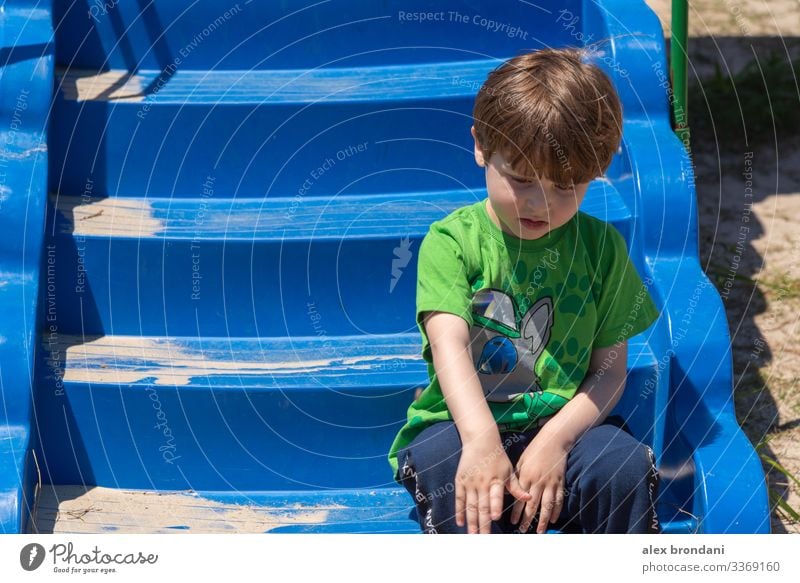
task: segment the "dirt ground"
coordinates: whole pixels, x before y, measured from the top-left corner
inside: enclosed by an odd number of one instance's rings
[[[792,508],[800,512],[800,489],[786,473],[800,477],[800,351],[798,325],[800,310],[800,229],[795,218],[800,216],[800,130],[781,131],[787,122],[782,115],[768,116],[767,139],[757,140],[743,136],[741,140],[718,139],[714,128],[694,126],[692,120],[709,113],[689,110],[699,207],[701,262],[723,297],[733,344],[736,414],[753,445],[761,444],[759,451],[785,468],[786,474],[765,463],[770,490]],[[748,62],[757,60],[760,66],[772,53],[785,63],[786,71],[800,73],[800,69],[789,64],[800,57],[800,5],[797,0],[690,0],[689,77],[696,88],[706,88],[718,64],[724,73],[741,71]],[[778,87],[764,82],[763,108],[767,108],[768,99],[789,99],[788,107],[798,107],[798,92],[791,82]],[[800,524],[785,511],[773,510],[772,528],[775,533],[800,533]],[[670,0],[647,0],[660,17],[669,36]]]

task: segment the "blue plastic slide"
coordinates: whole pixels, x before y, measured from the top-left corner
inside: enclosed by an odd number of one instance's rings
[[[722,301],[698,263],[698,221],[691,159],[670,127],[669,72],[660,22],[642,0],[503,2],[481,0],[360,2],[353,0],[53,1],[6,0],[0,13],[2,167],[0,171],[0,519],[3,533],[43,530],[41,517],[56,510],[44,493],[90,491],[186,493],[210,504],[249,504],[273,517],[270,532],[418,532],[411,499],[393,480],[385,457],[416,390],[428,382],[414,317],[417,249],[431,222],[486,196],[482,173],[473,162],[470,129],[473,98],[489,72],[507,57],[544,46],[579,46],[602,40],[597,61],[612,77],[624,105],[624,142],[605,179],[593,183],[581,210],[611,223],[625,236],[633,260],[663,315],[655,325],[630,343],[628,389],[617,409],[637,436],[654,448],[662,481],[659,513],[665,532],[749,533],[770,531],[767,496],[761,463],[734,418],[730,340]],[[131,517],[86,515],[80,523],[103,532],[137,526]]]

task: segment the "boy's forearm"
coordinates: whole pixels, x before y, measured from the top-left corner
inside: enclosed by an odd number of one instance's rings
[[[461,317],[449,313],[435,312],[429,314],[425,321],[425,327],[428,334],[435,371],[447,406],[453,418],[463,443],[489,439],[500,441],[499,431],[484,396],[482,387],[474,365],[470,348],[470,338],[468,325]]]
[[[469,346],[461,347],[454,344],[433,351],[434,366],[445,401],[459,432],[462,442],[466,443],[477,440],[494,439],[500,441],[499,430],[486,401],[481,384],[474,366]]]
[[[626,378],[624,374],[607,374],[599,375],[589,372],[574,397],[551,418],[542,428],[537,437],[557,444],[569,451],[587,430],[599,424],[604,420],[620,399],[624,390]]]

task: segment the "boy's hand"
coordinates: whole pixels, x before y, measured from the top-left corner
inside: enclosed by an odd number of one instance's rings
[[[464,443],[455,481],[456,491],[456,524],[462,527],[465,523],[465,514],[469,534],[479,533],[486,534],[491,533],[491,521],[500,519],[502,514],[505,489],[523,503],[531,498],[530,494],[520,487],[512,465],[499,440],[489,438]]]
[[[537,435],[521,455],[516,466],[520,486],[532,495],[529,501],[516,500],[511,515],[511,522],[516,525],[522,516],[519,531],[526,534],[540,506],[541,507],[537,529],[538,535],[546,532],[548,522],[556,522],[564,505],[564,487],[567,457],[570,449],[554,440],[540,440]]]

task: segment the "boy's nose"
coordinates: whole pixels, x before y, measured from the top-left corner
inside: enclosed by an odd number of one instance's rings
[[[523,206],[527,210],[535,212],[545,212],[548,207],[548,200],[543,188],[539,185],[533,185],[528,189],[526,189]]]

